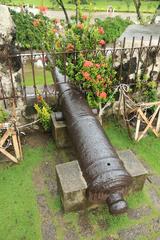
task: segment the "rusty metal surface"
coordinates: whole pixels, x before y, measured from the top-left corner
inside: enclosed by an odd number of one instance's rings
[[[96,118],[84,99],[80,93],[74,89],[70,87],[69,83],[63,82],[64,80],[63,76],[56,70],[56,82],[58,87],[60,100],[61,105],[63,114],[66,121],[68,130],[78,156],[80,165],[84,176],[87,182],[88,186],[88,197],[90,201],[98,201],[110,199],[107,203],[109,205],[109,209],[111,213],[120,213],[126,210],[126,204],[123,198],[123,194],[131,182],[131,178],[127,172],[124,168],[123,165],[106,136],[99,122]],[[117,199],[114,194],[119,197]]]

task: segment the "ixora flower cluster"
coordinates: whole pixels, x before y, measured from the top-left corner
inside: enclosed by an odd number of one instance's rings
[[[74,85],[76,85],[85,95],[88,102],[91,107],[99,108],[99,106],[105,104],[108,100],[113,91],[114,86],[116,81],[115,76],[115,72],[112,67],[111,59],[107,59],[104,53],[105,52],[106,42],[103,38],[105,32],[103,28],[98,26],[94,24],[90,24],[89,20],[87,16],[81,16],[81,21],[77,24],[73,24],[71,28],[66,30],[64,35],[59,37],[56,42],[55,47],[57,52],[65,52],[65,58],[60,54],[57,58],[56,63],[62,72],[62,73],[66,73]]]
[[[75,75],[74,82],[75,83],[81,87],[85,93],[88,102],[91,107],[94,107],[99,108],[99,107],[107,102],[109,98],[112,94],[114,85],[116,84],[115,73],[113,69],[111,67],[111,61],[107,61],[105,57],[105,56],[100,53],[99,52],[98,56],[92,56],[90,60],[85,60],[85,58],[81,56],[81,64],[79,72],[78,71]]]
[[[26,49],[30,49],[30,48],[38,50],[45,50],[49,51],[53,49],[55,40],[58,36],[59,30],[59,20],[56,19],[52,20],[42,14],[48,9],[46,7],[42,6],[43,7],[39,7],[40,13],[40,14],[33,16],[33,14],[29,13],[17,13],[13,11],[12,13],[12,17],[16,26],[16,41],[21,48]]]

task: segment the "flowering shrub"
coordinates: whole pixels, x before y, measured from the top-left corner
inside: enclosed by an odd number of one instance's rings
[[[37,112],[41,123],[45,131],[49,130],[51,127],[51,118],[50,113],[51,115],[51,109],[45,101],[41,95],[38,95],[37,97],[37,101],[38,103],[34,105],[34,109],[35,108]]]
[[[21,48],[28,49],[32,48],[33,49],[44,50],[48,50],[53,49],[54,45],[54,41],[56,37],[57,29],[57,27],[55,23],[47,18],[47,17],[41,14],[34,16],[32,14],[28,13],[17,13],[13,11],[12,13],[12,17],[16,26],[16,41],[19,45]],[[40,7],[41,11],[42,12],[46,11],[46,7]]]
[[[109,96],[112,94],[114,85],[116,84],[115,73],[111,66],[111,61],[106,59],[106,57],[101,54],[100,52],[96,58],[93,58],[93,55],[89,56],[91,60],[87,60],[83,57],[81,57],[81,64],[79,72],[76,73],[74,83],[82,89],[85,94],[85,95],[90,106],[95,108],[99,108],[101,104],[105,104],[108,100]]]
[[[85,95],[90,106],[93,107],[99,108],[101,104],[103,105],[107,102],[110,95],[112,94],[113,88],[116,82],[115,77],[115,72],[112,68],[111,59],[107,59],[103,51],[105,47],[106,43],[103,37],[105,33],[103,27],[99,27],[90,24],[87,17],[81,16],[82,20],[80,23],[72,25],[71,29],[67,29],[64,35],[59,38],[55,44],[57,52],[65,52],[65,57],[66,65],[64,59],[64,55],[62,54],[57,55],[56,63],[62,72],[62,73],[66,73],[69,78],[72,82],[77,87],[82,90]],[[96,49],[101,49],[97,54],[95,51]],[[82,51],[86,48],[88,52]]]
[[[99,29],[103,28],[104,32],[103,39],[106,43],[110,43],[114,41],[119,37],[120,37],[122,33],[123,33],[127,26],[131,24],[132,22],[129,20],[125,20],[117,16],[118,17],[112,18],[108,17],[104,20],[98,19],[96,19],[96,24],[99,28]]]

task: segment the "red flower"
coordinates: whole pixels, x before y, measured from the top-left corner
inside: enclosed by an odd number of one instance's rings
[[[98,74],[97,77],[98,81],[99,80],[102,78],[100,74]]]
[[[99,64],[95,64],[96,68],[100,68],[101,65]]]
[[[32,20],[34,21],[32,22],[34,26],[34,27],[38,27],[40,23],[40,20],[38,19],[34,19],[36,20]]]
[[[44,6],[39,6],[38,8],[40,12],[44,13],[49,10],[48,9],[48,8]]]
[[[104,46],[106,43],[103,39],[99,41],[99,45]]]
[[[58,31],[58,30],[54,28],[55,29],[52,29],[53,34],[54,33],[57,33]]]
[[[43,97],[40,95],[37,96],[37,101],[40,102],[43,100]]]
[[[102,35],[105,33],[103,27],[99,27],[98,32]]]
[[[61,21],[59,19],[55,19],[52,21],[56,24],[57,24]]]
[[[86,60],[83,65],[83,67],[92,67],[93,65],[94,64],[90,61],[88,61]]]
[[[87,72],[82,72],[83,77],[87,80],[91,80],[90,74]]]
[[[83,15],[82,18],[85,22],[88,18],[87,15]]]
[[[83,29],[83,25],[84,24],[80,23],[78,25],[77,23],[77,28],[81,30]]]
[[[101,92],[99,95],[100,98],[102,99],[106,99],[107,95],[105,92]]]
[[[69,42],[66,48],[68,52],[73,52],[74,50],[74,45],[70,43]]]

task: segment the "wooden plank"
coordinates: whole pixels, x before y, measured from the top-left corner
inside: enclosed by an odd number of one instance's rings
[[[0,147],[0,152],[4,154],[5,156],[11,160],[16,163],[18,163],[17,159],[5,150],[4,148]]]
[[[155,105],[160,105],[160,101],[155,101],[157,102],[153,102],[143,103],[140,105],[141,107],[146,106],[155,106],[153,105],[157,106]]]
[[[2,137],[1,136],[0,143],[0,147],[2,147],[5,142],[10,135],[10,130],[9,129],[7,130],[6,131]]]
[[[23,155],[21,142],[20,139],[19,135],[18,133],[17,138],[19,147],[20,155],[20,160],[24,159],[23,158]]]
[[[21,157],[20,156],[19,145],[18,144],[16,132],[13,132],[12,137],[13,143],[15,154],[17,159],[20,160]]]
[[[159,133],[160,129],[160,112],[159,110],[158,116],[156,128],[157,133]]]
[[[140,126],[141,120],[141,119],[140,115],[138,113],[138,117],[136,127],[135,137],[135,141],[139,140],[138,139]]]
[[[151,120],[149,121],[140,108],[138,111],[141,116],[143,120],[144,118],[144,121],[148,124],[146,128],[144,129],[143,133],[139,136],[138,141],[141,139],[142,139],[142,138],[146,132],[147,132],[150,127],[154,133],[158,138],[159,136],[159,135],[156,131],[156,130],[152,125],[153,122],[160,108],[160,106],[158,106],[156,110],[152,116]]]

